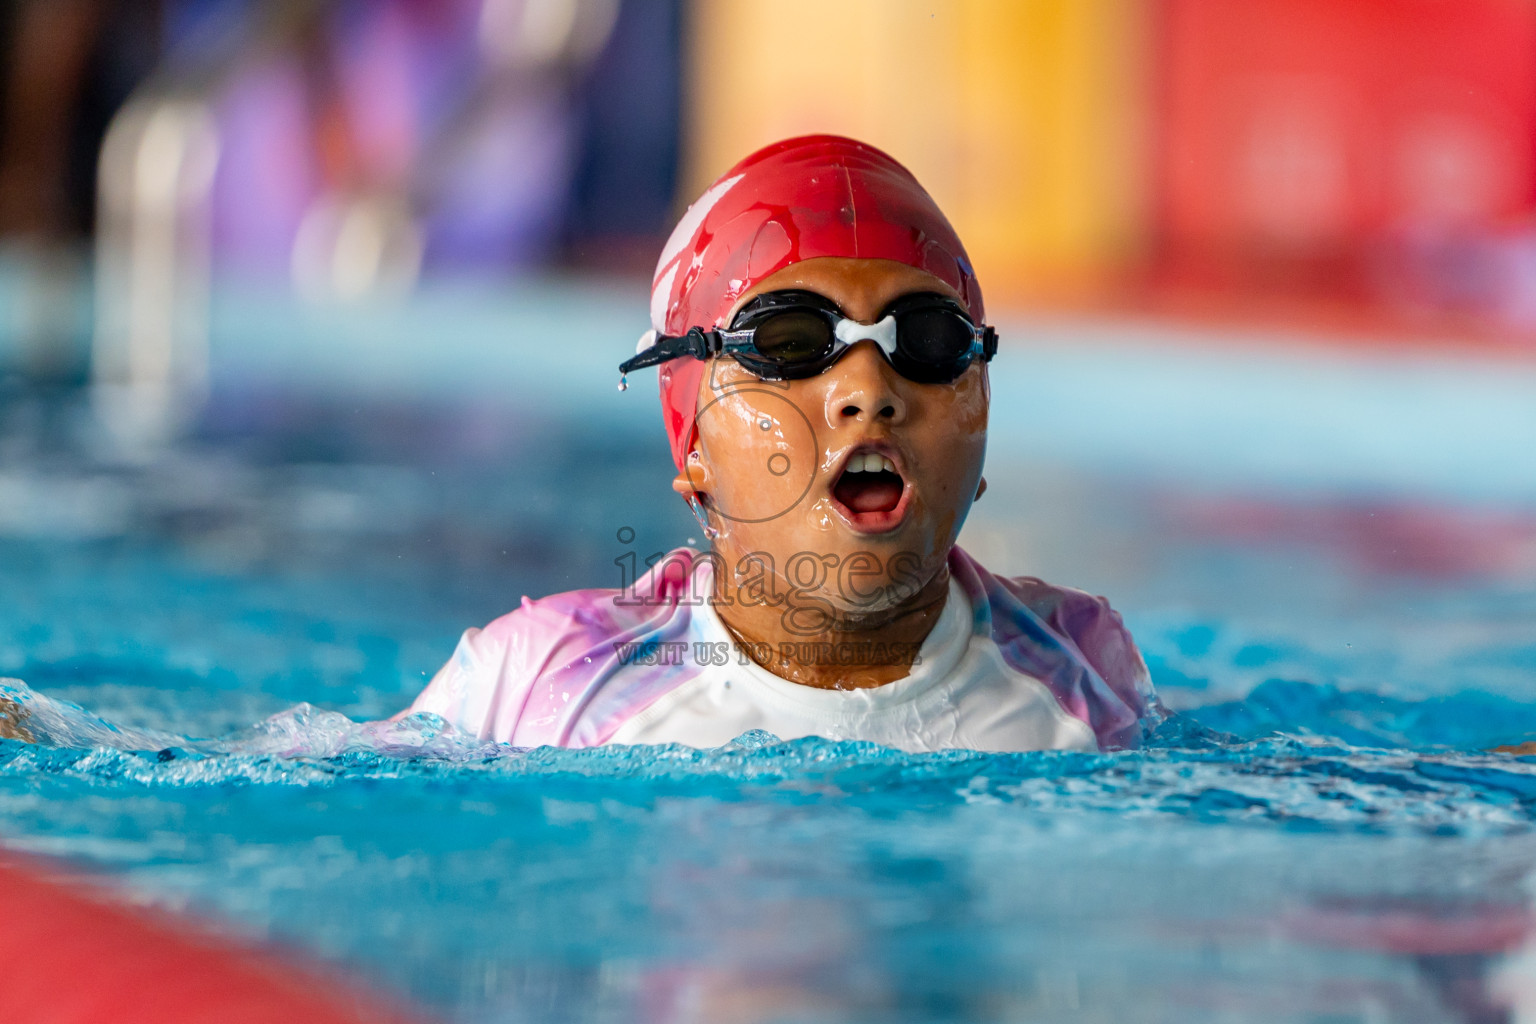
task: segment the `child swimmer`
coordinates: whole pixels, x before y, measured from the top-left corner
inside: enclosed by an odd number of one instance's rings
[[[683,216],[662,253],[652,289],[651,330],[623,371],[658,365],[665,424],[678,474],[672,484],[699,516],[712,550],[675,549],[629,587],[568,592],[530,601],[482,629],[468,629],[453,656],[404,713],[435,712],[463,732],[520,746],[671,743],[713,748],[755,728],[778,736],[865,740],[910,751],[964,748],[1000,751],[1133,748],[1160,715],[1146,667],[1119,616],[1100,598],[1033,579],[994,576],[955,544],[971,503],[980,496],[990,394],[986,365],[997,347],[962,243],[936,205],[906,169],[874,147],[832,135],[783,140],[749,156],[719,179]]]

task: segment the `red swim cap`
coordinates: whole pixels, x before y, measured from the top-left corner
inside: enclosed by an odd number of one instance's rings
[[[962,243],[936,204],[906,168],[877,148],[842,136],[818,135],[782,140],[749,155],[714,183],[684,214],[663,250],[654,276],[651,300],[651,326],[661,334],[682,335],[691,327],[720,328],[738,298],[760,281],[792,263],[818,257],[884,258],[928,271],[954,288],[977,323],[985,321],[981,291]],[[659,366],[661,403],[674,461],[681,470],[696,436],[696,402],[705,362],[686,356]]]

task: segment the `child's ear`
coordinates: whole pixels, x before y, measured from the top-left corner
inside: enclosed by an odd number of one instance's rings
[[[987,489],[987,482],[984,476],[980,478],[978,489],[972,501],[980,499]]]
[[[672,483],[672,489],[680,495],[686,496],[693,493],[707,493],[711,488],[711,479],[709,471],[696,447],[690,451],[684,468],[677,474]]]

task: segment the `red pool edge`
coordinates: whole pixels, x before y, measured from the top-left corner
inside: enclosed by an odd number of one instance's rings
[[[357,983],[302,963],[297,953],[270,948],[252,948],[215,935],[207,925],[180,915],[125,906],[100,884],[76,878],[44,861],[0,854],[0,1020],[12,1024],[279,1024],[427,1024],[427,1017]]]

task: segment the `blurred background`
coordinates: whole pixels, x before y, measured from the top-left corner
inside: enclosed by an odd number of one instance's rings
[[[74,752],[0,739],[0,847],[67,858],[146,902],[203,912],[239,935],[277,937],[458,1020],[710,1019],[635,1010],[630,997],[710,957],[744,972],[829,966],[827,1020],[859,1017],[847,978],[899,1001],[918,992],[911,1020],[1009,1017],[1099,1005],[1106,1019],[1203,1006],[1179,1019],[1510,1020],[1486,1013],[1489,965],[1529,933],[1530,777],[1503,758],[1481,790],[1488,746],[1536,738],[1536,0],[5,0],[0,4],[0,674],[131,732],[89,732]],[[702,538],[668,485],[673,473],[649,376],[614,385],[647,322],[649,278],[671,224],[710,180],[757,146],[794,133],[835,131],[887,148],[926,184],[967,241],[1003,347],[993,364],[987,491],[961,542],[999,572],[1027,573],[1110,596],[1139,641],[1164,700],[1191,720],[1267,743],[1275,731],[1415,759],[1456,753],[1429,796],[1415,778],[1279,759],[1272,790],[1247,747],[1220,754],[1215,778],[1172,768],[1131,816],[1110,761],[1102,802],[1040,774],[1038,794],[952,813],[856,775],[840,809],[794,794],[792,811],[724,819],[712,776],[657,800],[639,766],[581,787],[601,761],[489,778],[346,746],[345,724],[403,708],[469,627],[513,609],[521,595],[619,583],[619,565]],[[1510,912],[1519,927],[1491,940],[1475,928],[1423,955],[1399,931],[1264,928],[1312,905]],[[337,757],[182,758],[169,748],[259,727],[276,750],[340,735]],[[156,736],[172,757],[99,752],[100,735]],[[804,906],[783,902],[785,878],[832,873]],[[1059,887],[1013,884],[1020,863],[1058,863]],[[686,881],[715,895],[696,904],[671,895]]]
[[[808,131],[845,132],[885,147],[915,170],[965,237],[995,307],[1112,312],[1211,323],[1269,323],[1314,332],[1449,338],[1468,348],[1531,348],[1536,335],[1536,9],[1522,0],[1273,0],[1244,6],[1197,0],[843,0],[824,2],[554,0],[10,0],[0,25],[0,236],[4,247],[0,367],[34,382],[93,382],[196,406],[207,396],[209,350],[228,338],[216,297],[251,297],[276,322],[288,307],[378,303],[456,283],[604,275],[642,284],[666,231],[689,200],[737,158],[768,140]]]
[[[283,302],[368,302],[453,280],[505,281],[555,272],[642,277],[685,202],[740,156],[768,140],[806,131],[843,131],[891,150],[925,182],[965,237],[995,304],[1283,323],[1315,329],[1445,335],[1522,348],[1536,331],[1536,259],[1533,242],[1536,12],[1523,0],[1211,3],[1206,0],[966,0],[938,5],[901,0],[786,3],[587,0],[267,0],[16,0],[5,5],[0,129],[0,230],[5,249],[5,366],[30,378],[142,385],[157,372],[185,391],[205,386],[211,296],[228,287]]]

